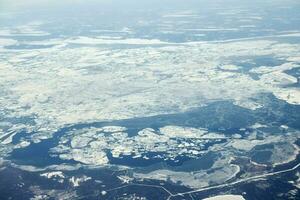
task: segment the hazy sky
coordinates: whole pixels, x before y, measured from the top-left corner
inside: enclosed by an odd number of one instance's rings
[[[0,0],[0,10],[22,8],[45,7],[62,6],[66,6],[87,5],[95,5],[93,4],[102,5],[107,5],[115,7],[129,7],[127,8],[138,6],[156,7],[163,6],[171,6],[169,7],[176,6],[174,7],[181,6],[205,6],[209,4],[217,4],[222,5],[222,4],[226,5],[232,3],[236,5],[241,4],[256,4],[261,3],[270,5],[278,2],[285,3],[288,5],[293,2],[296,3],[300,1],[296,0],[263,0],[265,1],[257,0]]]

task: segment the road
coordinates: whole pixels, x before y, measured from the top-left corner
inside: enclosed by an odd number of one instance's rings
[[[231,186],[241,183],[258,180],[258,179],[262,179],[267,177],[276,175],[293,171],[300,167],[300,163],[299,163],[292,168],[275,172],[273,172],[265,174],[255,176],[238,180],[230,183],[226,183],[214,186],[202,188],[195,190],[187,192],[181,193],[173,194],[168,197],[168,200],[172,198],[173,197],[177,196],[181,196],[194,193],[205,191],[213,189],[217,189],[219,188]]]
[[[171,198],[180,196],[189,195],[190,195],[194,193],[201,192],[213,189],[217,189],[225,187],[233,186],[237,184],[243,183],[245,182],[254,181],[276,175],[293,171],[300,167],[300,163],[298,163],[298,164],[291,168],[285,170],[281,170],[276,172],[272,172],[264,174],[246,178],[238,180],[233,182],[227,183],[222,184],[208,187],[201,188],[187,192],[179,193],[174,194],[162,186],[146,184],[130,183],[132,184],[125,185],[108,190],[106,191],[109,192],[114,191],[119,189],[128,187],[132,186],[136,186],[149,187],[161,189],[170,195],[168,196],[167,200],[173,199]]]

